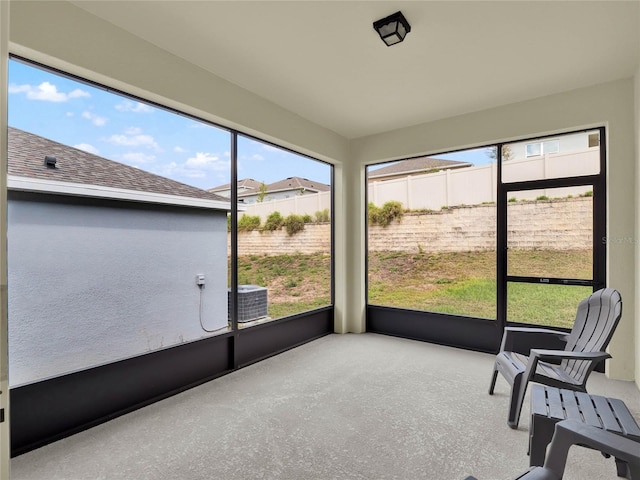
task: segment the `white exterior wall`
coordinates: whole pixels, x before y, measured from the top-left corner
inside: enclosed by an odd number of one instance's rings
[[[635,188],[635,206],[640,205],[640,57],[639,59],[639,65],[634,78],[635,108]],[[634,360],[635,372],[635,383],[640,389],[640,302],[636,302],[636,311],[633,312],[635,321],[634,325],[635,329],[634,334],[635,356]],[[636,268],[640,260],[640,211],[636,206],[635,213],[635,229],[634,233],[635,259],[634,264],[636,265],[635,272],[635,290],[640,292],[640,268]]]
[[[559,153],[562,154],[589,149],[588,140],[588,133],[586,132],[568,135],[564,135],[556,137],[554,136],[540,140],[541,141],[550,141],[559,140]],[[537,142],[534,140],[532,141],[513,143],[509,144],[513,160],[526,158],[526,145]]]
[[[8,205],[9,349],[10,382],[13,386],[133,356],[210,335],[201,328],[199,318],[200,291],[195,282],[196,274],[206,274],[206,285],[203,291],[203,324],[210,330],[227,327],[227,277],[226,212],[186,209],[164,210],[104,207],[10,200]]]
[[[10,475],[9,469],[10,459],[10,423],[8,369],[7,327],[7,296],[6,241],[6,218],[7,210],[6,206],[7,166],[8,147],[7,143],[7,94],[8,82],[7,76],[8,70],[9,10],[9,2],[0,2],[0,133],[0,185],[0,408],[7,412],[6,420],[0,423],[0,479],[8,479]]]

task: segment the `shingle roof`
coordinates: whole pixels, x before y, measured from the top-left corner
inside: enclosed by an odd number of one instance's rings
[[[238,188],[243,188],[259,190],[260,186],[262,182],[259,182],[253,179],[247,178],[238,181]],[[213,192],[229,190],[232,184],[228,183],[223,185],[207,189],[208,192]]]
[[[307,190],[312,190],[320,192],[323,191],[330,191],[330,186],[319,182],[315,182],[301,177],[288,177],[287,179],[281,180],[267,185],[267,192],[272,192],[277,191],[299,189],[303,188]]]
[[[185,197],[228,202],[228,198],[157,175],[71,147],[53,141],[9,126],[8,131],[8,174],[14,176],[80,184],[91,185]],[[57,161],[54,169],[44,165],[44,156],[55,156]]]
[[[471,166],[471,163],[464,162],[440,159],[429,157],[420,157],[396,162],[389,166],[371,171],[368,178],[376,178],[395,175],[405,175],[423,173],[431,170],[438,169],[457,168]]]

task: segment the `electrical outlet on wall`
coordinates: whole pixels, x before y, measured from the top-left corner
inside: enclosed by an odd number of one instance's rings
[[[200,274],[196,275],[196,284],[199,286],[204,286],[205,284],[205,275],[203,274]]]

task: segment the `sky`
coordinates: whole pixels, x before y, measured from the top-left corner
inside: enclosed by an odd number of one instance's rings
[[[207,189],[230,183],[230,134],[226,130],[130,99],[12,59],[9,63],[8,116],[9,125],[64,144],[199,188]],[[238,179],[251,178],[268,184],[292,176],[297,176],[324,183],[330,184],[330,167],[325,163],[312,160],[255,140],[240,136],[238,140]]]
[[[73,147],[199,188],[207,189],[230,183],[230,134],[226,130],[113,93],[101,88],[44,70],[12,59],[9,63],[8,117],[9,125]],[[294,175],[330,185],[330,166],[249,138],[238,136],[238,179],[250,178],[268,184]],[[478,165],[490,161],[484,149],[447,155],[434,155],[439,158],[467,161]]]

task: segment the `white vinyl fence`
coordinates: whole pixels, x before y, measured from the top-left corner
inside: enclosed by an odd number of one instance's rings
[[[497,164],[495,162],[485,165],[441,171],[433,173],[411,176],[393,180],[373,182],[369,184],[369,201],[379,206],[390,200],[400,201],[405,209],[414,210],[426,209],[437,210],[446,207],[465,205],[476,205],[496,201]],[[503,162],[503,182],[515,182],[529,180],[590,175],[599,172],[599,148],[595,148],[584,151],[561,155],[547,155],[517,160]],[[541,196],[556,197],[579,196],[592,188],[590,187],[565,187],[552,189],[523,191],[509,195],[519,200],[533,200]]]
[[[251,203],[245,206],[244,215],[260,216],[263,223],[271,212],[278,211],[284,217],[293,214],[303,215],[308,214],[315,218],[315,213],[326,209],[330,209],[331,199],[331,192],[321,192],[314,194],[298,195],[290,198],[273,200],[272,201]]]
[[[387,201],[400,201],[405,209],[414,210],[439,210],[444,207],[467,205],[477,205],[496,201],[497,164],[493,162],[485,165],[442,171],[390,180],[373,182],[368,185],[368,201],[380,207]],[[599,148],[595,147],[587,150],[565,154],[554,154],[507,161],[503,163],[503,180],[508,183],[529,180],[581,176],[599,173]],[[244,213],[248,215],[259,215],[263,222],[273,211],[278,211],[285,217],[293,213],[301,215],[307,214],[314,216],[315,212],[330,208],[330,192],[322,192],[318,194],[312,194],[247,205]],[[534,200],[542,195],[552,198],[583,195],[591,187],[567,187],[544,190],[521,191],[509,196],[520,200]]]

